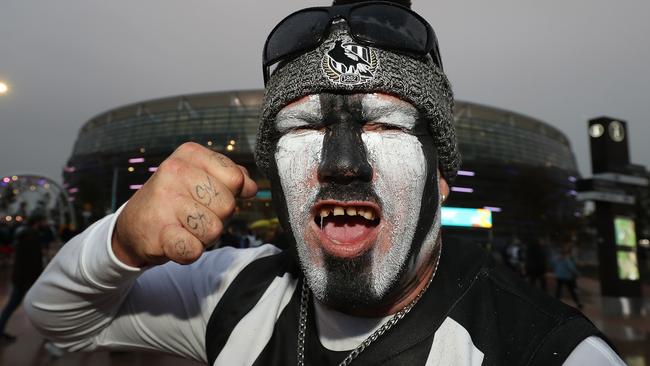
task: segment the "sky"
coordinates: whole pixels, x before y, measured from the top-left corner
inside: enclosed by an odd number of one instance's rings
[[[268,33],[284,16],[303,7],[329,5],[328,1],[251,0],[223,1],[192,0],[176,1],[144,0],[1,0],[0,5],[0,79],[10,85],[10,92],[0,97],[0,176],[23,173],[43,174],[60,182],[62,169],[70,155],[80,127],[93,116],[122,105],[160,97],[201,92],[262,88],[261,49]],[[628,121],[632,162],[650,166],[650,42],[650,3],[646,0],[501,0],[479,1],[451,0],[413,0],[413,8],[431,23],[438,37],[445,69],[458,99],[512,110],[544,121],[560,129],[569,137],[582,175],[591,175],[587,129],[587,119],[605,115]]]

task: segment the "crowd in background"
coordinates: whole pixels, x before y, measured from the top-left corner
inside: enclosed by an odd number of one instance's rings
[[[572,242],[567,240],[558,245],[552,245],[547,238],[530,238],[525,243],[515,236],[511,242],[506,245],[501,252],[502,262],[514,272],[524,278],[532,285],[546,292],[548,291],[547,276],[551,272],[555,281],[555,295],[558,299],[562,297],[564,287],[568,290],[571,297],[577,307],[582,309],[583,305],[578,296],[577,289],[577,280],[580,275],[575,258],[576,247]]]

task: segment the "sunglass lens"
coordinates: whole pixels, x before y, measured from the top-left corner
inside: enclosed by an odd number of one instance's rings
[[[356,38],[375,44],[379,47],[385,47],[410,52],[422,53],[429,51],[425,49],[427,44],[427,27],[422,21],[404,9],[395,6],[377,5],[368,5],[354,9],[350,15],[350,23],[351,30]]]
[[[274,31],[268,40],[265,57],[265,62],[274,62],[294,53],[315,47],[321,39],[329,23],[329,16],[326,11],[318,10],[311,10],[297,13],[290,16],[283,21]]]

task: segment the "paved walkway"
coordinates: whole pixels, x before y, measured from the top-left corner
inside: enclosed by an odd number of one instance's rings
[[[8,331],[19,338],[15,343],[0,347],[0,366],[78,366],[82,365],[105,366],[153,366],[196,366],[200,364],[170,356],[143,352],[105,352],[66,354],[61,357],[53,357],[43,347],[44,341],[27,319],[21,307],[16,312],[9,322]],[[578,283],[580,290],[579,294],[585,305],[584,312],[614,343],[630,366],[650,366],[650,290],[650,286],[644,287],[645,306],[635,312],[631,305],[629,315],[610,315],[612,303],[617,303],[618,299],[601,299],[599,292],[599,284],[595,279],[581,278]],[[0,269],[0,307],[5,304],[8,293],[8,269]],[[549,276],[550,289],[554,290],[554,280]],[[562,299],[573,306],[571,300]]]
[[[580,278],[578,282],[579,296],[585,304],[583,311],[614,344],[625,360],[631,366],[650,366],[650,285],[643,286],[643,299],[630,300],[617,298],[601,298],[600,293],[600,285],[598,281],[592,278]],[[569,304],[573,305],[566,292],[563,301]],[[552,283],[551,289],[556,288]],[[549,282],[554,282],[552,278]]]

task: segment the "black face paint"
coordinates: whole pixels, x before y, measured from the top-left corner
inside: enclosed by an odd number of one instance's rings
[[[364,123],[362,113],[362,94],[349,95],[320,94],[322,119],[326,130],[320,165],[318,171],[319,181],[326,183],[333,183],[346,184],[357,181],[370,182],[372,178],[372,167],[368,164],[366,151],[361,136]]]
[[[413,239],[410,256],[410,260],[415,260],[419,255],[426,236],[432,228],[437,218],[436,215],[440,200],[439,193],[437,168],[438,166],[438,158],[432,135],[428,133],[415,133],[422,146],[423,153],[427,164],[427,175],[423,193],[419,219]],[[429,122],[422,119],[416,122],[415,131],[428,130]]]

